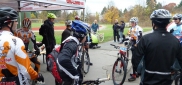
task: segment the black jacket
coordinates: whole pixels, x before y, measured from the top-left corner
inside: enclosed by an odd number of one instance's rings
[[[61,43],[67,38],[71,35],[71,29],[66,28],[63,32],[62,35]]]
[[[120,25],[119,27],[118,23],[115,23],[113,26],[113,30],[116,31],[118,31],[120,29]]]
[[[53,49],[56,44],[56,41],[54,35],[54,24],[53,26],[54,23],[48,20],[45,20],[43,26],[45,29],[46,27],[46,35],[43,35],[43,38],[42,43],[45,44],[46,48],[47,48],[47,47],[52,49],[52,47]]]
[[[137,43],[136,54],[134,58],[133,57],[134,61],[134,65],[133,63],[135,70],[139,64],[140,60],[141,62],[142,57],[144,57],[145,65],[145,71],[143,83],[145,85],[159,85],[160,84],[164,85],[162,83],[166,82],[171,79],[171,75],[165,75],[157,73],[150,73],[153,72],[158,72],[167,73],[172,71],[171,68],[171,67],[174,63],[176,57],[177,58],[179,62],[180,66],[182,66],[182,53],[180,44],[179,40],[174,37],[173,35],[168,32],[164,30],[154,30],[154,32],[143,36],[140,40],[138,44]],[[167,85],[166,83],[165,85]]]
[[[74,41],[70,41],[68,42],[63,46],[62,44],[61,48],[62,47],[60,52],[58,56],[58,60],[60,65],[61,65],[73,75],[77,75],[78,73],[74,66],[73,66],[71,62],[71,57],[72,59],[73,55],[75,55],[77,51],[77,46],[78,46],[76,42]]]
[[[125,27],[125,23],[122,23],[120,27],[120,31],[123,32]]]

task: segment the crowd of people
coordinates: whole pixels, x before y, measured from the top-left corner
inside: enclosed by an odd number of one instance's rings
[[[177,14],[172,17],[169,11],[164,9],[157,9],[151,14],[150,18],[152,22],[153,32],[143,36],[143,30],[138,24],[139,21],[137,17],[133,17],[129,20],[131,24],[128,34],[129,38],[132,42],[132,49],[131,47],[132,54],[132,58],[131,60],[133,68],[133,72],[128,80],[131,81],[135,81],[137,77],[142,74],[138,74],[137,69],[142,60],[144,65],[144,75],[141,80],[140,85],[171,85],[173,80],[171,80],[171,73],[173,73],[171,66],[173,66],[177,59],[182,68],[182,47],[181,49],[182,41],[182,29],[181,24],[182,14]],[[22,21],[22,28],[17,30],[16,30],[18,15],[17,11],[9,7],[2,7],[0,10],[0,46],[4,49],[1,49],[0,62],[0,75],[1,79],[0,83],[13,83],[17,85],[29,85],[28,80],[35,80],[39,81],[44,82],[44,78],[40,71],[40,63],[36,57],[26,55],[29,51],[28,47],[30,40],[33,42],[36,56],[40,54],[40,50],[37,48],[44,44],[45,44],[46,52],[46,57],[50,54],[55,47],[56,43],[56,40],[54,36],[54,20],[57,18],[55,14],[51,13],[48,13],[47,18],[41,26],[39,32],[39,34],[43,36],[43,39],[41,43],[36,43],[36,37],[34,33],[30,29],[31,23],[30,19],[26,18]],[[89,46],[88,42],[92,39],[90,34],[91,30],[95,32],[99,31],[99,25],[95,19],[94,23],[90,26],[79,19],[77,15],[73,21],[69,20],[65,22],[66,28],[62,34],[62,39],[60,43],[61,48],[58,57],[57,64],[61,66],[69,72],[74,76],[79,76],[79,84],[81,85],[83,79],[83,75],[77,70],[75,66],[76,62],[72,61],[73,56],[77,53],[77,50],[79,43],[84,43],[86,49],[88,52]],[[125,24],[123,20],[119,25],[117,18],[113,26],[114,41],[122,44],[125,38],[124,32]],[[64,71],[61,71],[60,74],[63,81],[62,85],[72,85],[73,79],[68,76]],[[166,27],[167,27],[170,22],[171,17],[173,19],[176,25],[167,31]],[[30,64],[31,60],[35,65],[34,70]],[[47,71],[51,70],[47,66]],[[59,83],[55,81],[57,85],[59,85]],[[182,83],[182,78],[179,82]],[[92,65],[92,63],[89,64]]]

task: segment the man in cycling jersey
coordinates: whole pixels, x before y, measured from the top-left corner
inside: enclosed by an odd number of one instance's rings
[[[25,47],[23,42],[20,38],[13,36],[14,31],[16,30],[18,15],[17,11],[9,7],[4,7],[0,8],[0,48],[1,46],[0,53],[0,77],[2,78],[0,82],[3,83],[11,83],[11,85],[12,85],[12,81],[13,83],[13,85],[15,85],[14,82],[17,85],[29,85],[29,83],[27,79],[37,80],[40,81],[44,81],[42,74],[38,73],[32,68],[30,60],[25,50]]]
[[[30,31],[31,22],[29,18],[25,18],[22,22],[22,26],[23,28],[22,29],[18,29],[15,34],[15,36],[19,37],[24,42],[25,46],[26,53],[27,51],[29,54],[29,49],[28,48],[30,40],[33,42],[34,47],[35,51],[36,49],[35,54],[38,55],[40,54],[40,51],[37,45],[36,44],[36,38],[33,32],[32,31],[31,29]],[[34,68],[38,73],[40,70],[40,62],[39,62],[37,57],[35,56],[29,56],[30,60],[35,64],[35,68]]]
[[[134,59],[133,58],[135,57],[136,43],[137,42],[139,41],[142,36],[143,29],[137,24],[138,22],[138,18],[136,17],[132,17],[130,20],[131,24],[131,28],[130,28],[128,33],[130,38],[131,38],[132,44],[132,49],[131,47],[132,55],[132,60],[131,61],[133,66],[133,70],[133,74],[131,74],[131,78],[128,79],[128,81],[135,81],[137,76],[136,73],[136,69],[134,69],[135,68],[133,64],[135,63],[133,63]]]
[[[84,43],[86,40],[87,30],[89,27],[89,26],[85,24],[85,23],[81,21],[76,20],[74,21],[73,21],[72,25],[73,35],[69,37],[65,40],[62,42],[65,44],[61,46],[61,50],[58,56],[58,60],[59,64],[60,65],[64,68],[74,76],[78,75],[80,77],[80,81],[79,83],[83,82],[82,81],[83,76],[82,75],[80,72],[80,69],[75,68],[77,67],[77,62],[75,62],[75,58],[78,56],[76,56],[78,44],[80,43]],[[63,72],[60,74],[63,81],[63,85],[72,85],[73,81],[73,79],[72,79],[64,72]]]
[[[173,19],[176,25],[173,27],[172,28],[171,30],[170,28],[170,33],[171,33],[179,40],[181,45],[182,45],[182,24],[181,20],[182,18],[182,14],[175,14],[173,17]],[[181,76],[180,79],[180,84],[182,84],[182,74],[179,76]]]
[[[179,40],[174,37],[173,35],[166,31],[166,28],[169,23],[170,23],[171,15],[168,10],[162,9],[157,9],[159,10],[154,10],[150,17],[150,19],[151,19],[154,32],[147,34],[142,37],[137,45],[136,52],[136,54],[134,58],[135,62],[134,67],[136,67],[135,70],[144,56],[143,63],[145,67],[144,68],[144,74],[140,85],[172,85],[172,83],[171,76],[173,72],[171,68],[173,65],[176,58],[179,62],[179,64],[182,68],[182,52]]]

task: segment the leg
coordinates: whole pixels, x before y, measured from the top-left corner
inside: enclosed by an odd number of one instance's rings
[[[48,66],[47,59],[48,53],[49,55],[52,51],[52,49],[48,48],[46,48],[46,61],[47,67],[47,71],[49,71]]]
[[[115,35],[116,37],[116,32],[114,30],[113,32],[114,42],[116,42],[116,38]]]
[[[118,34],[116,34],[117,38],[118,43],[119,41],[119,37],[120,39],[119,32],[120,31],[115,32]]]
[[[34,57],[30,59],[34,64],[35,65],[34,70],[39,73],[40,71],[40,63],[37,58],[38,57]]]
[[[120,43],[122,43],[123,37],[123,33],[124,32],[120,31]]]

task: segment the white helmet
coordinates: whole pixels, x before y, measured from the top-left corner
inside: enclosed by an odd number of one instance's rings
[[[69,20],[65,22],[66,26],[71,26],[72,25],[72,21],[70,20]]]
[[[138,23],[138,18],[136,17],[132,17],[130,20],[130,22],[133,22]]]
[[[153,11],[153,12],[150,17],[151,20],[156,19],[171,19],[171,14],[168,10],[164,9],[160,9]]]
[[[178,14],[178,13],[174,15],[173,18],[176,18],[181,20],[182,18],[182,14]]]

